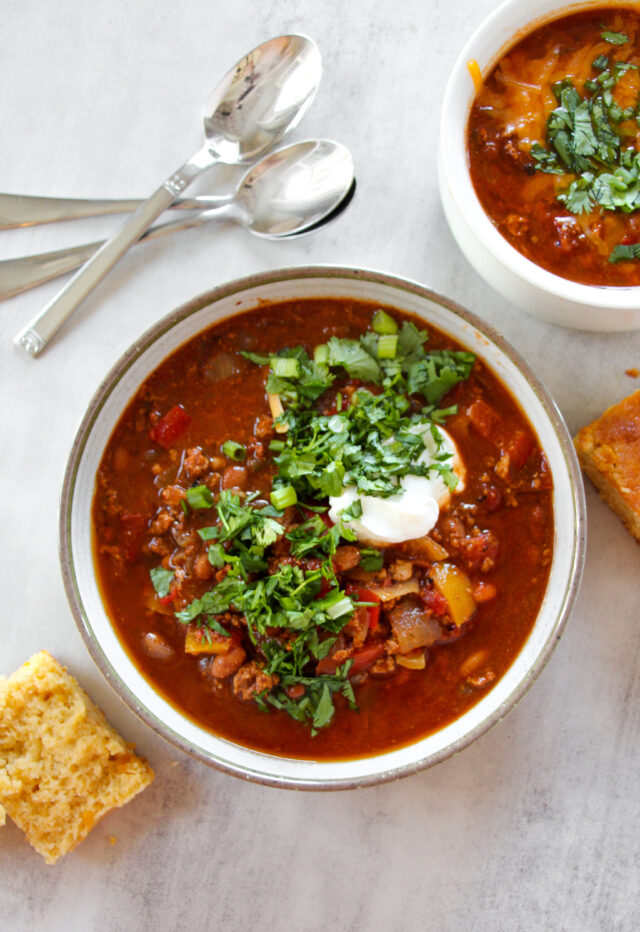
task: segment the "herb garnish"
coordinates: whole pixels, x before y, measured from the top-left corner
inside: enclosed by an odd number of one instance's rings
[[[629,213],[640,209],[640,156],[633,143],[638,130],[639,104],[622,109],[616,101],[612,92],[622,75],[630,69],[638,70],[638,65],[624,61],[612,60],[602,54],[591,63],[596,76],[585,83],[582,97],[569,77],[551,86],[559,105],[547,117],[546,134],[547,148],[535,142],[529,151],[539,171],[561,175],[569,174],[576,176],[565,189],[557,193],[557,198],[571,214],[578,215],[598,208]],[[640,257],[635,249],[620,245],[615,247],[608,259],[611,263]],[[604,31],[601,37],[611,44],[620,46],[629,41],[625,34]]]
[[[300,364],[298,377],[282,379],[270,368],[266,382],[268,393],[280,385],[285,411],[281,418],[288,426],[286,439],[277,441],[274,460],[278,468],[273,489],[293,488],[299,500],[340,496],[346,484],[353,484],[360,493],[385,497],[398,493],[399,479],[408,474],[424,476],[437,471],[451,488],[457,482],[446,456],[428,465],[418,461],[426,446],[422,434],[428,430],[438,451],[442,448],[442,437],[433,426],[454,410],[437,411],[436,404],[454,385],[469,376],[475,357],[469,352],[443,350],[425,351],[426,332],[405,321],[397,334],[389,334],[391,317],[384,312],[385,318],[377,318],[386,333],[366,332],[359,340],[333,337],[325,344],[316,348],[313,363],[302,346],[282,351],[285,358],[296,358]],[[315,404],[321,384],[326,392],[340,374],[343,369],[349,377],[378,387],[376,393],[365,387],[356,388],[347,404],[334,414],[320,414]],[[391,335],[395,341],[394,356],[379,355],[379,344]],[[270,364],[279,357],[244,353],[257,364]],[[421,396],[424,403],[420,409],[411,403],[411,395]]]

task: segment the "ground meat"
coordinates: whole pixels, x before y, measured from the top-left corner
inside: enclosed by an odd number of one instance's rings
[[[377,660],[372,666],[369,671],[372,675],[381,677],[390,675],[395,672],[396,666],[396,662],[393,656],[387,656]]]
[[[272,436],[273,430],[273,417],[262,413],[256,420],[254,427],[254,434],[257,439],[266,439]]]
[[[209,468],[209,460],[197,446],[186,451],[185,457],[182,464],[187,476],[191,479],[196,479],[201,477],[206,473]]]
[[[155,518],[150,525],[149,528],[150,533],[154,535],[162,535],[169,529],[174,519],[171,513],[167,511],[159,511]]]
[[[353,646],[357,648],[364,646],[369,627],[369,616],[366,608],[356,609],[350,620],[343,628],[344,633],[353,639]]]
[[[197,578],[201,580],[208,580],[213,576],[214,569],[210,562],[206,553],[203,553],[197,557],[194,566],[194,573]]]
[[[234,676],[233,685],[233,690],[236,696],[244,700],[251,700],[255,695],[271,689],[280,682],[278,675],[270,675],[265,673],[261,665],[257,661],[253,660],[240,667]]]
[[[180,486],[176,485],[170,485],[161,490],[160,497],[165,504],[172,506],[180,506],[180,502],[186,497],[186,490]]]
[[[494,567],[499,548],[499,541],[495,534],[489,530],[485,530],[460,539],[458,543],[458,548],[468,568],[472,570],[479,569],[483,572],[488,572]]]
[[[361,553],[359,548],[354,545],[344,545],[338,547],[332,558],[333,567],[336,573],[344,572],[353,568],[359,564],[361,559]]]
[[[403,560],[396,560],[390,565],[389,569],[391,576],[394,581],[406,581],[410,579],[413,573],[413,565],[411,562]]]

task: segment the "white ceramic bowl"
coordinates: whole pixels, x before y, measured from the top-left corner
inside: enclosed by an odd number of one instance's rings
[[[586,0],[573,4],[563,4],[555,0],[507,0],[486,19],[464,47],[455,64],[446,88],[442,107],[439,150],[439,185],[443,208],[453,234],[465,256],[479,274],[502,295],[526,311],[542,319],[571,328],[598,331],[622,331],[640,328],[640,287],[603,287],[580,284],[559,277],[528,260],[505,240],[486,215],[477,197],[470,177],[466,141],[467,122],[475,94],[475,87],[467,65],[470,60],[476,60],[485,76],[514,42],[542,23],[576,10],[613,6],[638,8],[635,0],[621,0],[608,4],[602,0]]]
[[[140,338],[113,368],[93,398],[75,439],[64,481],[60,515],[61,559],[65,586],[73,612],[90,653],[112,686],[134,711],[157,732],[189,754],[220,769],[262,783],[297,788],[322,789],[355,787],[388,780],[434,764],[469,744],[505,715],[538,675],[556,643],[577,592],[584,556],[585,514],[583,486],[571,439],[554,402],[521,357],[494,331],[471,314],[417,284],[370,271],[325,267],[314,267],[268,272],[221,286],[176,310]],[[281,758],[241,747],[204,730],[169,704],[140,673],[123,648],[107,616],[96,581],[91,542],[91,507],[97,470],[110,435],[128,401],[147,376],[173,350],[212,323],[251,308],[262,302],[304,298],[341,297],[381,303],[414,313],[477,353],[516,397],[529,418],[546,453],[554,480],[555,548],[548,589],[532,633],[509,671],[483,699],[462,717],[436,733],[406,747],[362,759],[339,762],[319,762]]]

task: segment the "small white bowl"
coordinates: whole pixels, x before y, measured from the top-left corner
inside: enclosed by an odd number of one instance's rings
[[[477,62],[483,75],[487,75],[500,58],[517,40],[545,22],[579,10],[612,6],[638,8],[635,0],[620,0],[609,4],[596,0],[564,5],[555,0],[507,0],[488,17],[465,45],[455,64],[447,85],[442,106],[438,163],[440,193],[444,211],[453,234],[465,256],[478,273],[503,296],[524,310],[544,320],[571,328],[595,331],[626,331],[640,328],[640,287],[611,287],[593,286],[572,282],[541,268],[523,256],[503,238],[486,214],[476,194],[470,177],[467,149],[467,123],[475,95],[475,86],[467,66],[470,59]]]
[[[79,629],[94,660],[119,695],[154,730],[187,753],[222,770],[256,782],[293,788],[335,789],[369,785],[412,773],[458,752],[503,717],[537,677],[556,644],[577,593],[584,560],[585,515],[584,490],[571,437],[550,396],[526,363],[495,331],[468,312],[415,283],[376,272],[330,267],[308,267],[263,273],[216,288],[172,312],[138,340],[109,373],[92,400],[75,439],[65,475],[60,514],[60,553],[66,592]],[[319,762],[281,758],[245,748],[206,731],[167,702],[140,673],[121,644],[108,618],[97,583],[92,551],[91,510],[97,471],[107,442],[126,405],[147,376],[178,346],[213,323],[267,302],[324,297],[358,299],[391,306],[415,314],[475,352],[515,396],[532,425],[547,456],[554,483],[554,553],[547,592],[531,634],[515,662],[494,688],[463,716],[441,730],[410,745],[357,760]]]

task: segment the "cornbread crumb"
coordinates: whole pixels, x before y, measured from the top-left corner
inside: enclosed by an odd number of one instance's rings
[[[7,678],[0,680],[0,807],[25,833],[32,846],[51,864],[78,844],[107,812],[126,803],[153,780],[153,771],[113,729],[74,678],[47,651],[40,651]]]
[[[639,375],[640,377],[640,371],[636,368],[631,368],[626,370],[625,369],[625,374],[633,378],[638,378]]]
[[[632,535],[640,542],[640,390],[636,392],[606,410],[601,417],[580,430],[574,441],[582,468],[607,504],[616,512]]]
[[[109,841],[112,846],[114,846],[117,842],[117,837],[113,835],[110,835],[109,837]]]

